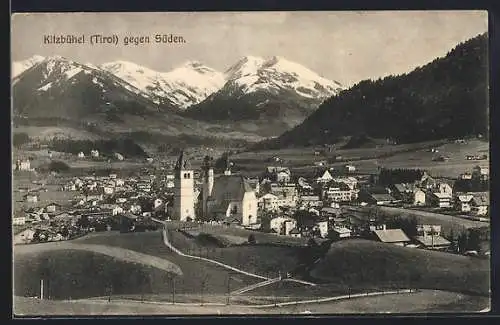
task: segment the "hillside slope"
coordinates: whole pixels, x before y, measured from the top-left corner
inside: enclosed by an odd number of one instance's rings
[[[333,243],[326,256],[311,270],[311,277],[326,283],[332,283],[350,286],[354,289],[359,288],[408,287],[424,288],[487,295],[490,284],[490,278],[489,261],[446,253],[402,247],[378,242],[363,240],[349,240]]]
[[[390,138],[400,143],[427,141],[436,139],[480,134],[488,135],[488,34],[483,34],[458,45],[444,57],[436,59],[430,63],[407,74],[392,76],[377,80],[365,80],[327,100],[301,124],[277,138],[259,145],[261,147],[284,147],[294,145],[305,145],[335,143],[340,136],[357,136],[364,135],[375,138]]]

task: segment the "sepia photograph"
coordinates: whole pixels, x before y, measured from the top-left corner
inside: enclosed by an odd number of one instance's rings
[[[488,12],[476,10],[423,11],[319,11],[16,13],[11,15],[11,105],[13,317],[76,316],[269,315],[458,314],[491,312],[489,140],[489,85]]]

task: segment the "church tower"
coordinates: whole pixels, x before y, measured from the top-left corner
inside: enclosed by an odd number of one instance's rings
[[[203,167],[204,176],[203,177],[203,188],[202,192],[203,216],[207,216],[208,212],[208,207],[207,205],[208,199],[212,194],[213,187],[214,183],[214,171],[211,157],[207,156],[204,160]]]
[[[189,161],[184,157],[184,153],[182,150],[175,166],[174,193],[173,216],[175,220],[185,221],[189,218],[194,221],[195,218],[194,203],[194,173],[190,166]]]

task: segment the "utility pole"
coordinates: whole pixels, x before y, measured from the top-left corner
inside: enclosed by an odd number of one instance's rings
[[[40,281],[40,299],[43,300],[44,298],[44,281],[42,278]]]
[[[230,283],[231,277],[232,276],[228,275],[227,282],[227,305],[231,304],[230,303]]]
[[[172,285],[172,304],[175,304],[175,277],[173,276],[171,277]]]

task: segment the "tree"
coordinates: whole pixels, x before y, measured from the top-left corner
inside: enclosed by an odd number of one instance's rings
[[[458,237],[457,243],[458,245],[458,252],[460,253],[464,253],[467,249],[468,245],[468,241],[467,234],[465,233],[461,233]]]
[[[89,228],[90,224],[90,222],[88,218],[88,216],[84,215],[83,214],[77,222],[77,227],[78,225],[81,229],[85,229]]]
[[[251,244],[256,244],[256,239],[254,234],[250,234],[248,238],[248,243]]]
[[[481,241],[480,236],[480,231],[477,229],[469,229],[467,245],[467,250],[479,251],[480,249],[480,245]]]
[[[23,132],[19,133],[14,133],[13,136],[12,142],[13,146],[18,147],[30,142],[30,138],[28,134]]]

